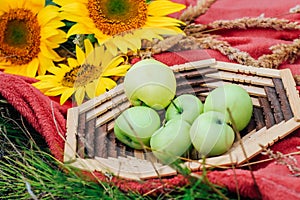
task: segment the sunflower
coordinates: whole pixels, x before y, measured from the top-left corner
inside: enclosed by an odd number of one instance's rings
[[[76,23],[68,30],[67,37],[76,34],[93,34],[98,41],[99,44],[105,44],[108,49],[115,55],[119,49],[125,54],[129,49],[135,50],[141,48],[141,40],[144,39],[152,40],[154,38],[163,39],[161,35],[172,35],[182,33],[184,32],[178,27],[184,24],[181,21],[167,16],[172,13],[179,11],[185,8],[185,5],[172,2],[168,0],[102,0],[80,0],[76,1],[70,0],[54,0],[55,3],[61,6],[61,16],[65,19]]]
[[[37,73],[41,75],[45,73],[48,67],[54,66],[53,61],[57,61],[61,60],[60,56],[53,50],[59,47],[59,45],[67,40],[66,33],[59,29],[61,27],[65,25],[59,16],[59,7],[51,5],[45,6],[45,0],[0,0],[1,4],[0,11],[0,69],[4,70],[7,73],[16,74],[30,77],[34,77]]]
[[[67,58],[67,64],[60,63],[58,67],[53,67],[48,70],[53,73],[36,77],[39,81],[32,85],[43,92],[48,96],[54,96],[61,95],[60,100],[60,104],[63,104],[75,93],[75,100],[79,106],[82,103],[85,97],[91,99],[115,87],[118,84],[110,77],[115,76],[124,76],[131,65],[123,64],[126,60],[126,58],[122,56],[113,57],[113,56],[109,51],[105,51],[104,46],[100,46],[94,47],[89,39],[85,39],[84,44],[85,52],[76,45],[76,58]]]

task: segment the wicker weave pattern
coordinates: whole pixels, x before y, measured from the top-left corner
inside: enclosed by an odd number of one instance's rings
[[[206,159],[206,165],[229,165],[233,164],[238,165],[243,164],[247,159],[251,158],[260,153],[261,149],[260,145],[267,147],[287,135],[300,126],[300,100],[291,74],[289,70],[278,70],[252,67],[229,63],[221,62],[217,62],[213,59],[210,59],[172,66],[177,82],[177,95],[184,94],[194,94],[203,101],[211,90],[223,84],[233,83],[238,84],[248,91],[252,99],[254,107],[253,115],[250,123],[241,133],[243,145],[246,151],[247,156],[242,150],[240,141],[236,141],[231,149],[226,154],[219,156]],[[131,106],[124,93],[123,86],[121,83],[115,88],[104,94],[85,103],[78,107],[73,108],[69,110],[67,126],[68,130],[65,148],[65,154],[64,161],[69,162],[74,166],[82,169],[95,170],[112,173],[125,178],[140,179],[176,174],[176,171],[169,167],[161,164],[148,150],[142,151],[134,150],[124,145],[116,139],[113,132],[114,120],[121,112]],[[197,170],[201,169],[200,155],[193,149],[184,156],[192,161],[185,163],[193,170]],[[161,110],[160,114],[163,119],[164,111]]]

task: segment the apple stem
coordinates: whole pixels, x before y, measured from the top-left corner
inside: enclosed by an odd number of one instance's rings
[[[171,102],[178,112],[180,115],[183,111],[183,109],[179,107],[175,104],[173,100],[171,100]]]

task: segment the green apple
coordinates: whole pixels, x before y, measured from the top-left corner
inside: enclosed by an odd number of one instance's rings
[[[168,107],[165,114],[166,121],[177,118],[181,118],[188,122],[188,123],[192,124],[195,119],[203,112],[203,105],[199,98],[191,94],[183,94],[174,99],[173,101]]]
[[[136,106],[145,104],[150,107],[159,110],[167,107],[175,96],[176,92],[176,79],[174,74],[171,68],[164,64],[156,60],[152,59],[146,59],[138,62],[131,67],[126,74],[124,80],[124,86],[125,94],[132,104],[132,105]]]
[[[238,131],[244,129],[248,124],[251,119],[253,108],[252,100],[246,90],[239,86],[235,84],[227,84],[217,88],[210,92],[207,97],[204,103],[204,112],[211,111],[216,111],[224,113],[226,116],[226,122],[232,125],[232,119],[235,124]],[[231,119],[227,109],[230,110],[232,117]]]
[[[195,149],[201,154],[205,156],[213,156],[220,155],[226,152],[232,145],[234,141],[235,135],[233,129],[226,123],[226,119],[224,114],[219,112],[213,111],[208,111],[210,112],[205,112],[197,117],[193,123],[190,129],[190,135],[191,141]]]
[[[188,150],[191,145],[191,142],[189,134],[190,129],[191,125],[183,119],[172,119],[159,129],[153,134],[150,140],[150,146],[155,157],[157,157],[162,163],[166,164],[170,164],[176,160],[181,156]]]
[[[143,106],[137,106],[135,107],[131,107],[127,109],[119,115],[115,121],[114,127],[114,131],[116,138],[125,144],[135,149],[142,149],[144,145],[149,147],[150,138],[154,132],[160,128],[161,124],[160,118],[157,112],[149,107]]]

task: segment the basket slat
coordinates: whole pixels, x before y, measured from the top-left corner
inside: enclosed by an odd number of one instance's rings
[[[245,89],[250,95],[252,95],[262,97],[266,97],[266,94],[264,88],[256,87],[247,85],[237,84],[238,85]],[[227,84],[231,83],[232,82],[220,81],[216,81],[218,82],[214,82],[206,83],[202,85],[201,86],[213,88],[216,88],[224,85]]]
[[[223,80],[238,82],[264,86],[274,86],[273,82],[271,78],[268,78],[256,76],[251,76],[243,74],[238,74],[230,72],[224,71],[217,71],[216,73],[212,73],[207,75],[207,77],[218,78],[222,79]]]
[[[95,133],[95,143],[94,148],[95,156],[106,158],[108,157],[107,150],[107,145],[108,141],[107,134],[107,125],[102,125],[104,126],[97,127]]]
[[[290,105],[286,105],[287,109],[287,110],[291,110],[287,107],[293,107],[293,114],[296,120],[299,121],[300,119],[300,103],[299,94],[297,90],[293,90],[296,86],[294,79],[292,75],[288,69],[285,69],[281,71],[282,79],[282,83],[283,81],[281,88],[283,85],[284,89],[282,87],[281,90],[286,90],[286,94],[288,98],[288,101],[287,100],[286,102],[286,98],[282,97],[281,101],[283,104],[287,104],[287,102],[289,102]],[[283,93],[282,91],[281,93]]]
[[[266,77],[280,78],[281,76],[280,71],[267,68],[259,68],[259,70],[255,67],[240,65],[242,64],[236,64],[224,62],[218,61],[218,64],[214,66],[216,68],[220,70],[236,72],[237,73],[243,73],[251,75],[255,75],[259,76]]]

